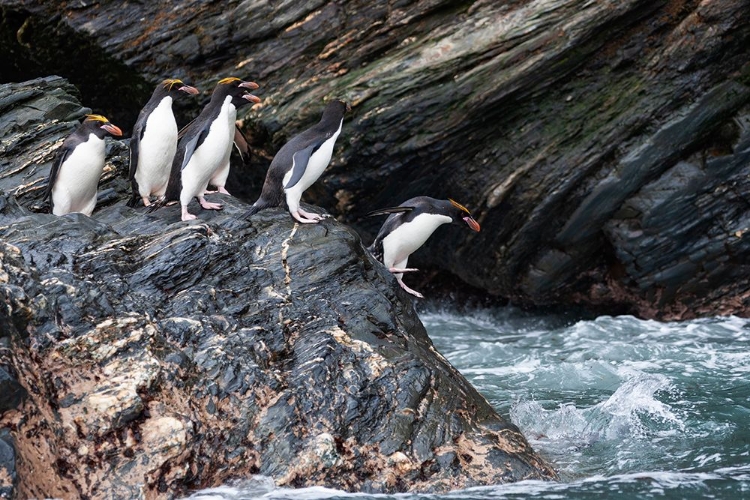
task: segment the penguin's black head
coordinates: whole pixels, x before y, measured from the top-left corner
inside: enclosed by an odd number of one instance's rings
[[[247,82],[235,77],[228,77],[219,81],[214,91],[214,96],[218,95],[221,100],[228,96],[232,97],[232,103],[236,108],[249,103],[257,103],[261,102],[260,98],[248,92],[248,90],[253,90],[259,87],[255,82]]]
[[[346,112],[351,111],[351,106],[347,103],[340,100],[336,99],[329,102],[326,107],[324,111],[324,116],[329,115],[334,117],[338,117],[339,121],[341,117],[343,117]]]
[[[160,85],[162,91],[166,94],[168,94],[174,98],[178,97],[185,94],[190,95],[196,95],[200,92],[196,88],[185,84],[179,79],[165,79]]]
[[[450,205],[448,208],[450,212],[448,215],[453,219],[453,223],[459,224],[464,223],[472,230],[478,232],[481,230],[480,225],[472,216],[467,208],[455,201],[449,198]]]
[[[106,134],[110,134],[114,136],[122,136],[122,132],[120,128],[110,123],[106,116],[90,114],[86,116],[81,127],[91,133],[93,133],[98,137],[103,139]]]

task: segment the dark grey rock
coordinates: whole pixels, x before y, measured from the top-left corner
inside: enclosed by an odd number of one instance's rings
[[[0,428],[0,498],[11,498],[15,489],[17,480],[16,455],[13,439],[8,429]]]
[[[17,407],[22,403],[26,396],[26,391],[22,385],[17,381],[15,377],[11,376],[1,364],[0,366],[0,415],[6,411]]]

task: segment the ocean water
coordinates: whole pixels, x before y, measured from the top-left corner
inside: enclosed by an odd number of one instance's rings
[[[420,315],[437,349],[457,367],[502,415],[520,427],[536,450],[558,469],[561,482],[530,481],[468,489],[439,495],[415,494],[381,495],[351,494],[323,488],[289,489],[275,487],[269,478],[258,477],[195,493],[192,499],[364,499],[435,500],[641,498],[701,499],[708,498],[735,499],[750,498],[750,320],[734,317],[721,317],[682,322],[663,323],[624,316],[575,321],[561,317],[530,315],[512,308],[455,312],[432,307]]]

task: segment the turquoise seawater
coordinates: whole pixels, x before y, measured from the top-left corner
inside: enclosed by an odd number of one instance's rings
[[[193,494],[192,499],[368,499],[431,500],[651,498],[697,499],[711,498],[732,499],[750,498],[750,319],[727,317],[668,323],[641,320],[627,316],[575,321],[553,316],[528,315],[512,308],[455,312],[433,308],[419,314],[438,350],[471,381],[501,415],[518,425],[536,449],[559,470],[561,482],[532,481],[470,489],[439,495],[402,494],[394,495],[351,494],[323,488],[292,490],[275,487],[269,478],[258,477]]]

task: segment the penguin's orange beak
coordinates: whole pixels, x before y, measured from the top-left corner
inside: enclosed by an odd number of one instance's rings
[[[243,83],[239,84],[239,87],[246,88],[253,90],[259,88],[259,86],[257,83],[253,82],[241,82]]]
[[[252,94],[246,93],[241,97],[251,102],[256,103],[260,103],[261,101],[262,100],[258,97]]]
[[[113,124],[109,123],[105,123],[100,127],[105,130],[109,133],[114,136],[122,136],[122,132],[121,129]]]
[[[474,231],[479,232],[481,228],[479,223],[470,216],[468,216],[463,218],[463,219],[470,228]]]
[[[199,92],[197,88],[191,86],[185,85],[181,87],[178,90],[186,93],[192,95],[197,95]]]

